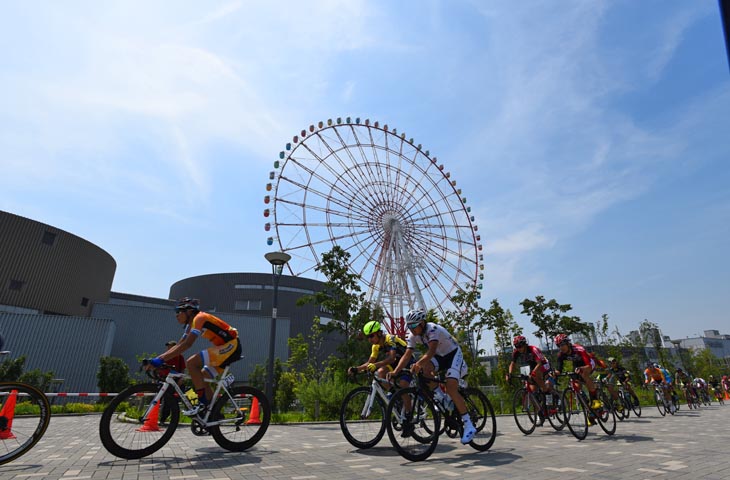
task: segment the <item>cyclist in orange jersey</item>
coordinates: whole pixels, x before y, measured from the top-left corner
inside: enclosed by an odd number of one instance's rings
[[[212,398],[213,393],[210,384],[204,381],[204,374],[214,378],[227,366],[241,358],[241,347],[238,337],[237,330],[219,318],[205,312],[200,311],[199,300],[186,297],[178,301],[175,311],[176,321],[185,327],[183,335],[177,344],[156,358],[148,360],[149,366],[157,368],[170,361],[190,348],[198,337],[202,337],[213,343],[213,347],[201,351],[188,358],[187,363],[188,370],[194,387],[199,398],[199,403],[191,410],[181,412],[189,416],[195,415],[207,407]]]

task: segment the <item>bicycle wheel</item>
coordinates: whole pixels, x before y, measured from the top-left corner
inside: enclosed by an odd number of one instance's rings
[[[240,452],[248,449],[257,443],[264,435],[269,425],[271,418],[271,410],[268,399],[262,391],[250,386],[236,386],[228,389],[230,396],[224,392],[213,405],[208,422],[208,430],[216,443],[226,450]]]
[[[642,410],[641,408],[641,404],[636,394],[632,392],[630,396],[631,400],[631,401],[630,405],[633,412],[637,417],[641,417]]]
[[[571,388],[566,388],[563,394],[563,409],[565,421],[570,431],[578,440],[582,440],[586,438],[588,431],[588,412],[587,407],[579,396]]]
[[[0,465],[7,463],[19,457],[28,451],[38,442],[45,432],[50,421],[51,409],[47,398],[41,391],[30,385],[14,382],[1,382],[0,387]]]
[[[496,419],[493,408],[487,396],[480,390],[474,387],[470,387],[463,390],[461,393],[464,398],[469,416],[477,431],[473,439],[469,444],[473,448],[479,451],[486,451],[492,446],[496,438]]]
[[[550,424],[554,430],[559,431],[563,430],[565,426],[565,420],[563,415],[562,406],[560,400],[560,395],[554,391],[550,396],[553,400],[546,406],[547,412],[547,417]]]
[[[666,410],[663,395],[662,393],[655,391],[655,402],[658,410],[661,416],[665,416],[666,414]]]
[[[112,399],[101,416],[99,431],[102,444],[112,454],[118,457],[128,459],[137,459],[150,455],[164,446],[172,436],[179,422],[179,404],[169,389],[166,393],[164,400],[170,409],[170,418],[167,425],[158,425],[159,404],[152,405],[153,399],[161,387],[157,384],[145,383],[131,386]]]
[[[528,435],[535,430],[537,422],[539,407],[533,395],[523,387],[517,390],[513,397],[513,415],[516,423],[519,429],[523,434]]]
[[[389,439],[400,455],[411,461],[421,461],[427,459],[435,449],[438,443],[440,424],[441,420],[431,400],[416,387],[411,387],[397,391],[386,408],[386,422]]]
[[[385,433],[386,426],[384,422],[386,406],[380,396],[376,394],[371,386],[363,386],[354,389],[345,396],[340,411],[340,426],[343,434],[349,443],[357,448],[366,449],[375,446],[382,438]],[[369,402],[373,403],[368,407]]]
[[[601,428],[606,434],[610,436],[614,434],[616,430],[616,416],[612,404],[604,404],[604,405],[596,414],[596,419],[598,423]]]

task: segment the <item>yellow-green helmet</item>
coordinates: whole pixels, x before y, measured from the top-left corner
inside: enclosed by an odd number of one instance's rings
[[[381,326],[379,322],[377,321],[370,321],[365,324],[363,328],[363,333],[366,335],[370,335],[377,332],[381,330]]]

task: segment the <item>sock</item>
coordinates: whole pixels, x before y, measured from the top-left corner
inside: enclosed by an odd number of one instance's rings
[[[196,390],[196,393],[198,397],[199,402],[204,405],[208,405],[208,402],[205,393],[205,389],[199,389],[201,390]]]

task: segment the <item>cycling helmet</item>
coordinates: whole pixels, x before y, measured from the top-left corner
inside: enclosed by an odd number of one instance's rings
[[[407,313],[406,317],[406,321],[409,325],[412,324],[417,324],[426,319],[426,315],[424,311],[420,309],[412,310]]]
[[[558,334],[554,339],[554,343],[558,346],[562,345],[563,344],[570,344],[571,342],[569,337],[565,334]]]
[[[655,364],[653,362],[649,361],[647,361],[645,366],[647,367],[645,368],[655,368]]]
[[[381,324],[377,321],[370,321],[365,324],[363,328],[363,333],[368,336],[379,331],[381,331]]]
[[[657,363],[653,363],[653,367],[659,369],[661,369],[661,366]]]
[[[513,344],[515,348],[518,348],[522,346],[526,346],[528,343],[527,339],[523,336],[521,335],[517,335],[519,336],[515,336],[513,340]]]
[[[616,361],[616,358],[614,357],[608,357],[607,361],[610,363]]]
[[[722,380],[728,380],[728,376],[727,375],[723,375]]]
[[[176,310],[186,310],[190,309],[195,310],[200,310],[199,301],[200,300],[189,297],[184,297],[177,302]]]
[[[682,368],[679,368],[679,366],[676,370],[676,372],[683,372]]]

